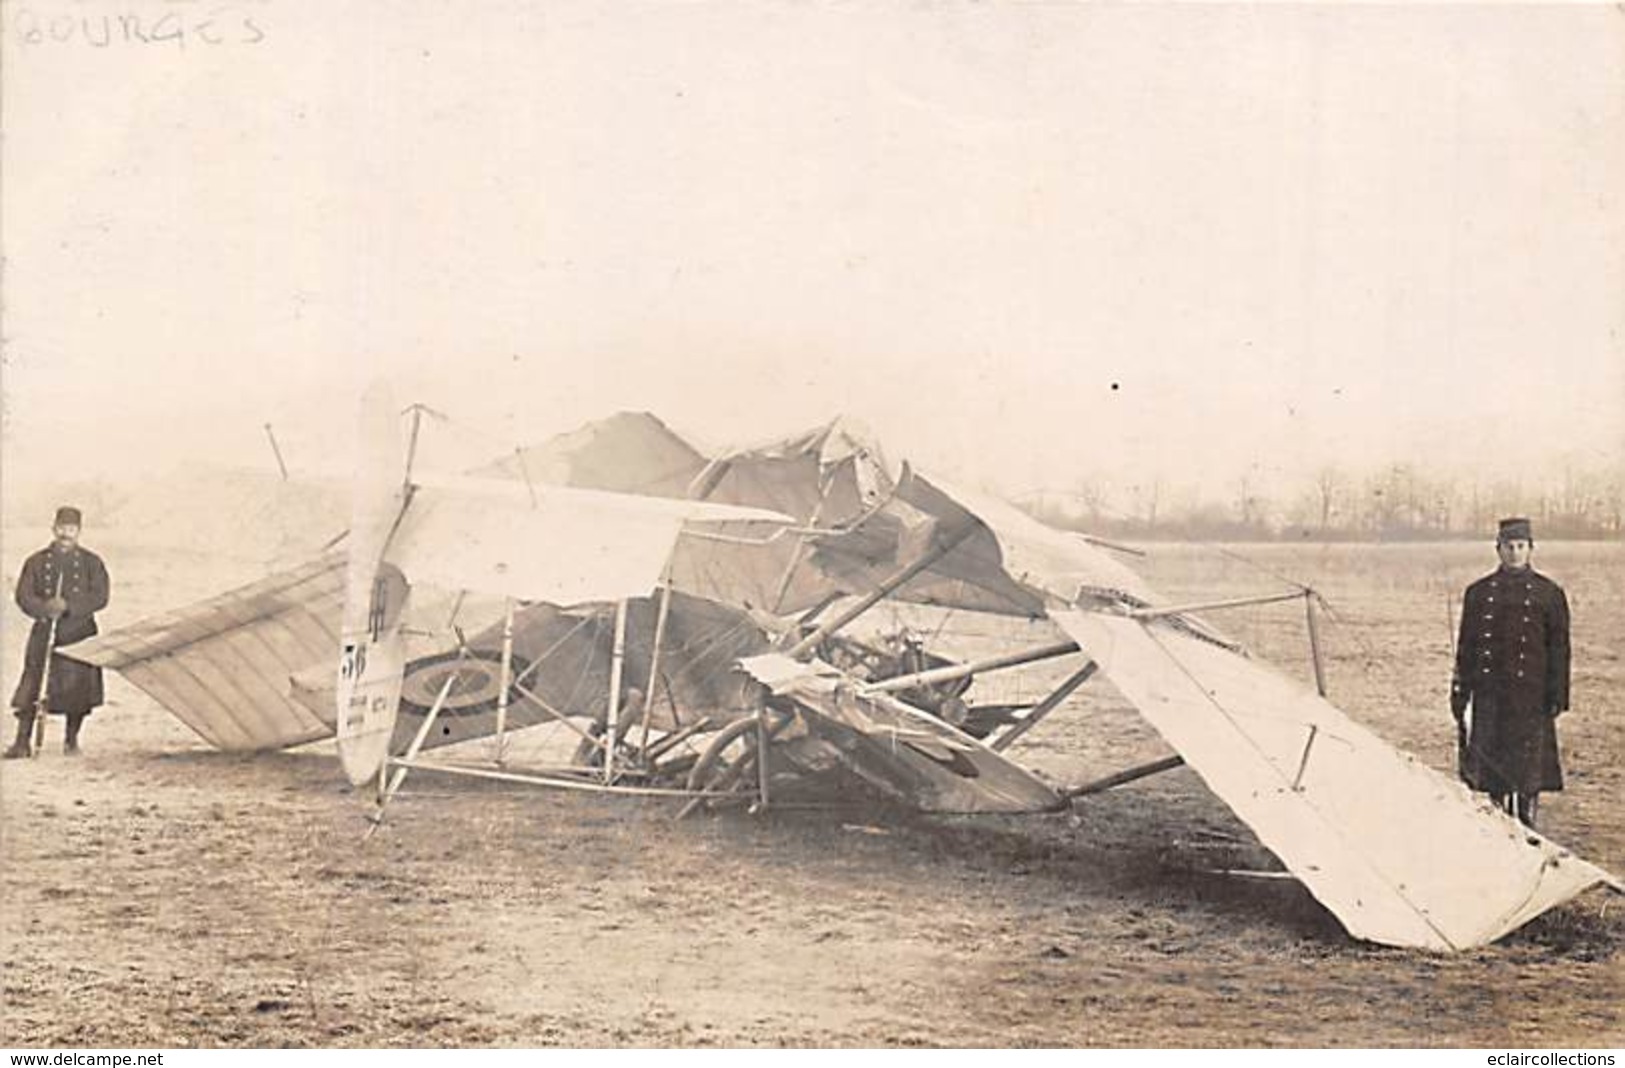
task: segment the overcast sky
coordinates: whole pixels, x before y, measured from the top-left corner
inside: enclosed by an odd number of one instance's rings
[[[1072,485],[1084,470],[1218,483],[1253,465],[1266,479],[1398,459],[1453,468],[1618,463],[1625,454],[1625,19],[1611,6],[1424,8],[929,4],[242,3],[198,29],[203,4],[46,1],[4,5],[4,464],[7,479],[100,477],[190,456],[271,466],[261,424],[272,421],[295,468],[343,459],[357,393],[374,374],[478,429],[494,452],[623,408],[649,408],[710,446],[750,442],[846,411],[865,417],[894,452],[1017,489]],[[100,16],[121,11],[188,38],[144,43]]]

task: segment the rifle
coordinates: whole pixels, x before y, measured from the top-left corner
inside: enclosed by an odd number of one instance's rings
[[[45,728],[48,711],[49,685],[60,615],[50,621],[44,659],[42,664],[41,679],[35,704],[35,715],[31,756],[37,757],[43,748],[45,740]],[[60,598],[63,579],[63,573],[59,570],[56,579],[56,586],[52,599]]]

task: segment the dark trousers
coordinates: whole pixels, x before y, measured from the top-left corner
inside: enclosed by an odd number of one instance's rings
[[[33,709],[14,709],[18,721],[16,734],[12,747],[13,752],[27,752],[31,747],[31,737],[36,720],[37,714]],[[81,728],[89,712],[63,712],[66,722],[65,747],[70,750],[76,749]]]
[[[1535,829],[1538,810],[1538,802],[1539,794],[1534,792],[1526,793],[1512,792],[1503,794],[1494,793],[1490,795],[1493,802],[1509,815],[1513,816],[1526,826]]]

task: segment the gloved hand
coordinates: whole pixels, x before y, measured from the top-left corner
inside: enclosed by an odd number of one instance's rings
[[[68,606],[66,600],[59,596],[48,599],[45,605],[46,618],[54,620],[58,619],[67,613]]]
[[[1457,683],[1452,682],[1450,703],[1453,716],[1460,723],[1463,719],[1469,703],[1469,693]]]

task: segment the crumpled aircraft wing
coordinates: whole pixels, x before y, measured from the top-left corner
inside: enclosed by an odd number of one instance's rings
[[[61,650],[65,656],[117,670],[218,749],[237,751],[281,748],[331,736],[336,727],[334,707],[310,701],[310,679],[331,676],[338,662],[346,579],[344,553],[333,552],[226,593],[149,618]],[[787,520],[777,513],[688,501],[635,497],[599,491],[535,486],[535,503],[523,484],[448,479],[418,486],[385,557],[415,583],[566,605],[648,596],[658,583],[673,545],[685,531],[721,523],[733,528],[780,528]]]
[[[1497,812],[1461,785],[1397,750],[1317,695],[1255,661],[1163,620],[1147,621],[1105,612],[1055,611],[1051,615],[1212,788],[1355,937],[1384,944],[1447,951],[1486,945],[1599,882],[1618,887],[1618,879]]]
[[[264,579],[192,605],[154,616],[59,650],[63,656],[118,671],[216,748],[235,751],[280,748],[330,736],[334,730],[331,705],[322,716],[295,698],[290,677],[321,664],[331,667],[337,657],[345,580],[345,555],[330,553]]]
[[[1046,594],[1070,602],[1076,600],[1080,590],[1116,596],[1147,604],[1159,598],[1142,577],[1109,552],[1085,541],[1081,536],[1049,527],[1004,501],[945,481],[938,475],[917,475],[913,495],[932,502],[932,512],[950,523],[978,522],[988,531],[985,540],[970,539],[945,561],[945,566],[957,566],[962,578],[985,590],[998,591],[1014,603],[1017,595],[1003,592],[1013,584],[1043,600]]]
[[[470,470],[470,475],[660,497],[683,498],[691,481],[707,464],[704,456],[653,414],[645,412],[622,411]]]
[[[648,596],[629,600],[622,677],[624,685],[655,696],[649,711],[652,725],[663,731],[684,727],[703,717],[720,721],[748,706],[743,690],[752,684],[732,667],[739,658],[769,649],[768,639],[741,611],[675,592],[671,597],[658,660],[653,655],[660,597]],[[571,609],[536,603],[515,610],[510,663],[518,683],[505,713],[509,731],[550,722],[554,713],[602,721],[606,716],[613,665],[614,606],[597,603]],[[446,678],[455,671],[460,679],[421,748],[428,750],[495,734],[504,628],[500,620],[466,635],[467,653],[414,642],[413,657],[405,665],[404,689],[389,750],[402,753],[418,731]],[[293,696],[309,708],[329,714],[335,703],[335,679],[331,662],[325,661],[292,679]],[[649,675],[658,667],[658,685]]]
[[[466,479],[421,480],[384,557],[401,570],[410,583],[493,594],[565,606],[647,595],[660,581],[677,540],[689,524],[760,525],[764,537],[791,522],[782,513],[694,501],[635,496],[587,489]]]
[[[809,724],[809,742],[884,793],[930,813],[1022,813],[1052,810],[1063,803],[1050,786],[950,725],[889,696],[860,694],[857,682],[830,665],[816,661],[801,662],[776,652],[741,659],[740,666],[775,695],[791,699]],[[796,742],[781,747],[795,761]]]
[[[828,426],[756,449],[740,451],[713,461],[690,488],[693,494],[707,500],[774,509],[822,532],[802,540],[790,536],[757,546],[687,546],[674,561],[679,580],[693,592],[785,613],[799,612],[835,595],[868,590],[928,553],[932,561],[892,593],[895,599],[974,611],[1036,618],[1054,598],[1070,604],[1082,589],[1149,602],[1154,599],[1139,576],[1104,551],[1076,535],[1049,528],[1001,501],[955,487],[903,464],[889,464],[880,445],[858,427],[839,420]],[[952,547],[939,555],[931,550],[950,541]]]

